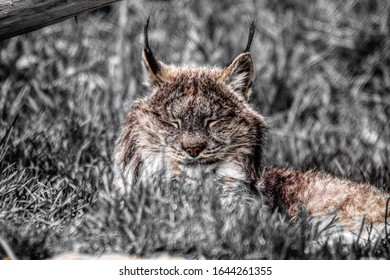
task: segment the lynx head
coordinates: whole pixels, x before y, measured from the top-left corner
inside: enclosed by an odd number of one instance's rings
[[[166,65],[155,57],[149,45],[148,36],[148,21],[145,27],[145,47],[143,51],[143,58],[150,92],[148,96],[134,103],[119,144],[118,159],[123,170],[137,174],[144,168],[152,165],[158,155],[164,154],[168,163],[173,171],[179,172],[186,168],[191,168],[197,166],[206,166],[220,174],[254,182],[260,179],[262,152],[262,142],[265,125],[262,117],[250,108],[249,102],[252,94],[253,61],[249,51],[255,28],[252,21],[246,49],[239,55],[225,69],[215,68],[181,68]]]

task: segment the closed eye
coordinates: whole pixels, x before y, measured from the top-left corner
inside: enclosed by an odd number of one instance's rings
[[[179,129],[181,126],[181,121],[179,119],[171,120],[164,118],[161,114],[153,112],[153,113],[158,120],[162,123],[166,124],[167,125],[173,126],[175,129]]]
[[[205,124],[206,128],[212,127],[211,126],[215,123],[219,121],[216,119],[208,119],[205,121]]]
[[[205,124],[206,128],[211,128],[216,125],[219,124],[217,123],[223,121],[227,121],[231,120],[232,117],[228,116],[224,117],[223,117],[216,119],[206,119],[206,120]]]
[[[181,123],[180,120],[168,120],[160,118],[160,120],[159,118],[160,122],[164,123],[164,124],[172,126],[176,129],[178,129],[181,127]]]
[[[177,129],[179,129],[181,127],[180,122],[181,124],[180,120],[171,120],[166,122],[170,123],[169,124],[173,126]]]

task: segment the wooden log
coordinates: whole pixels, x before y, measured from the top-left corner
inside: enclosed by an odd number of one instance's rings
[[[6,39],[38,29],[61,21],[87,11],[93,10],[122,0],[0,0],[0,40]]]

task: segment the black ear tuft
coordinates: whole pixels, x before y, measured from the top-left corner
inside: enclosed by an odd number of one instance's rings
[[[255,18],[252,18],[249,30],[248,41],[247,40],[247,45],[244,51],[243,50],[244,54],[246,52],[250,52],[250,49],[251,45],[255,32],[256,26],[256,22]]]
[[[167,71],[167,66],[156,58],[153,53],[151,49],[149,44],[148,29],[149,28],[150,16],[149,16],[144,27],[144,44],[143,57],[147,72],[147,82],[149,83],[150,82],[154,85],[159,85],[163,83],[166,77]]]
[[[148,33],[150,19],[150,15],[147,19],[146,23],[144,27],[144,47],[145,49],[149,49],[150,50],[149,44]]]
[[[158,61],[155,57],[149,45],[148,31],[150,19],[150,16],[149,16],[144,27],[144,54],[147,65],[150,69],[149,70],[156,74],[160,71],[160,65]]]

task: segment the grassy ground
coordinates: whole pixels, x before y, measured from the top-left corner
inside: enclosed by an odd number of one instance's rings
[[[129,105],[126,101],[143,95],[141,59],[142,27],[147,16],[152,12],[151,43],[157,55],[167,63],[224,66],[244,48],[250,16],[257,18],[257,32],[252,49],[256,70],[254,106],[267,118],[270,128],[266,152],[266,163],[303,170],[313,169],[322,170],[338,176],[372,184],[390,192],[390,71],[390,5],[387,0],[367,1],[297,1],[202,1],[128,1],[120,10],[110,9],[79,16],[77,22],[71,20],[25,35],[0,42],[0,239],[21,259],[41,259],[66,250],[91,253],[118,252],[129,254],[150,255],[165,252],[195,258],[331,259],[390,258],[390,243],[344,245],[336,241],[333,245],[312,246],[315,231],[305,218],[299,224],[291,225],[282,213],[264,214],[257,203],[247,208],[240,208],[223,218],[219,214],[218,198],[212,186],[200,185],[196,194],[188,194],[157,179],[151,186],[137,186],[129,196],[118,196],[112,184],[112,153],[116,134]],[[0,246],[0,257],[6,257],[4,246]]]

